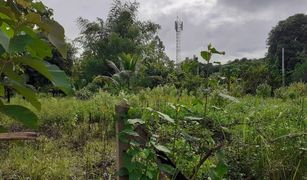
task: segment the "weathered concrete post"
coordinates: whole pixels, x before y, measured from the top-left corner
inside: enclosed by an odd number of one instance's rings
[[[126,101],[122,101],[122,102],[115,106],[116,120],[116,132],[117,150],[117,169],[118,171],[125,166],[123,161],[125,152],[126,152],[129,147],[129,145],[120,141],[119,138],[119,133],[123,130],[124,126],[124,122],[126,119],[128,114],[129,108],[129,106]],[[130,178],[127,176],[118,176],[117,179],[120,180],[127,180]]]
[[[0,133],[0,141],[5,141],[22,140],[34,140],[38,137],[38,133],[34,132],[14,132],[12,133]]]

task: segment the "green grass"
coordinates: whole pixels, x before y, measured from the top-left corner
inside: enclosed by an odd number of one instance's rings
[[[177,118],[181,119],[186,115],[202,117],[204,111],[202,94],[190,95],[185,91],[179,92],[173,87],[159,87],[152,90],[144,90],[136,95],[122,93],[116,97],[105,92],[100,92],[91,99],[84,101],[78,100],[72,97],[61,98],[41,97],[42,109],[38,114],[40,118],[40,125],[38,130],[43,134],[36,142],[0,142],[0,178],[5,179],[92,179],[114,177],[115,169],[115,149],[114,107],[122,98],[126,98],[132,107],[130,112],[130,116],[148,118],[143,108],[148,107],[158,110],[174,118],[175,114],[169,103],[185,105],[191,111],[188,113],[180,112]],[[249,96],[238,98],[239,104],[216,96],[210,96],[208,117],[231,133],[231,140],[223,149],[228,167],[227,177],[231,179],[257,178],[264,179],[302,179],[307,176],[305,170],[306,164],[306,136],[301,134],[306,133],[307,101],[306,97],[303,105],[299,99],[288,99],[264,98]],[[199,158],[187,144],[182,138],[175,141],[176,157],[173,157],[178,167],[189,176]],[[155,132],[162,136],[173,133],[173,125],[163,122],[160,127],[155,123],[159,121],[149,121],[156,128]],[[0,116],[0,123],[10,130],[25,130],[22,126],[6,117]],[[213,156],[202,167],[197,177],[205,179],[208,170],[216,162]],[[211,135],[210,133],[192,125],[184,128],[187,132],[196,129],[195,133]],[[160,140],[171,150],[174,143],[167,136]],[[22,104],[31,108],[22,98],[13,98],[13,104]]]

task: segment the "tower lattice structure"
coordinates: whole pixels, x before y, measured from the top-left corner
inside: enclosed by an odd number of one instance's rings
[[[179,18],[178,16],[175,22],[176,38],[176,64],[180,62],[181,58],[181,33],[183,30],[183,21],[179,19]]]

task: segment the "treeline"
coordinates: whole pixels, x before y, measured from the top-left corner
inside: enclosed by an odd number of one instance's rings
[[[74,43],[68,43],[68,56],[65,60],[55,49],[52,57],[48,61],[57,65],[63,69],[70,76],[79,97],[86,99],[101,88],[116,92],[123,89],[130,91],[137,91],[143,88],[152,88],[161,85],[170,84],[189,91],[193,91],[205,86],[206,83],[211,83],[211,87],[222,87],[235,94],[255,94],[258,86],[265,84],[271,87],[272,91],[282,86],[281,65],[281,49],[285,47],[286,84],[288,85],[294,82],[307,82],[307,15],[301,14],[294,15],[283,21],[280,21],[271,31],[267,40],[268,51],[265,57],[260,59],[248,59],[246,58],[230,61],[226,64],[214,63],[206,63],[196,58],[188,58],[176,65],[165,53],[165,48],[157,33],[161,27],[159,25],[149,21],[140,21],[137,16],[138,3],[132,3],[128,2],[124,3],[119,0],[115,0],[109,12],[108,17],[104,20],[99,18],[93,22],[82,18],[78,18],[78,24],[80,28],[80,36],[74,40]],[[29,75],[29,84],[46,90],[50,89],[45,80],[35,73],[28,69]],[[80,57],[76,57],[77,47],[82,51]]]

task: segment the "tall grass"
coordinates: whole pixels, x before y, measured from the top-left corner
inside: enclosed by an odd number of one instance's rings
[[[190,94],[186,91],[181,91],[171,86],[143,90],[137,94],[122,93],[114,95],[101,91],[89,100],[78,100],[72,97],[56,98],[41,96],[42,110],[36,113],[40,116],[39,131],[43,133],[37,142],[28,142],[0,143],[0,177],[7,179],[70,179],[107,178],[115,173],[115,155],[114,106],[122,98],[127,99],[132,108],[130,113],[140,117],[145,114],[144,107],[151,107],[179,120],[183,118],[183,114],[172,110],[169,104],[179,104],[188,108],[191,115],[201,117],[204,113],[203,105],[204,101],[204,96],[201,92]],[[225,159],[228,165],[228,179],[258,178],[263,179],[301,179],[306,176],[305,168],[306,162],[305,158],[306,144],[305,125],[307,121],[307,99],[279,98],[246,96],[238,98],[239,102],[218,99],[213,95],[209,97],[210,105],[208,109],[207,116],[218,123],[231,133],[231,142],[224,148],[225,154]],[[188,174],[190,174],[199,157],[195,156],[186,142],[179,139],[172,143],[176,150],[176,164]],[[0,116],[0,123],[9,129],[14,131],[25,130],[22,126],[4,116]],[[201,175],[207,172],[214,159],[210,159],[201,167],[198,177],[205,177]],[[163,137],[169,133],[174,134],[172,128],[167,125],[156,131]],[[15,97],[11,102],[15,104],[22,104],[31,108],[21,97]],[[199,132],[204,134],[209,133],[204,130]],[[155,126],[156,121],[152,120],[152,125]]]

